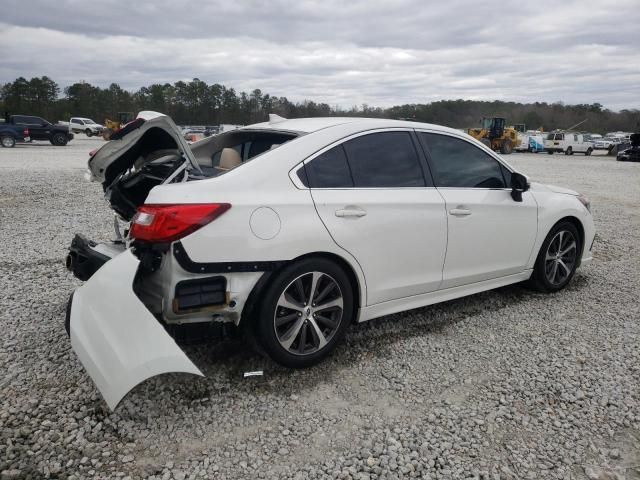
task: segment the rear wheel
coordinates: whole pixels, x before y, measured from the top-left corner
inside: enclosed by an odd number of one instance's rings
[[[565,155],[571,155],[573,154],[572,149],[572,147],[568,147],[565,151]]]
[[[582,248],[579,234],[574,224],[568,221],[561,221],[553,227],[547,236],[539,252],[529,284],[537,290],[545,292],[553,292],[561,290],[570,282],[574,275],[578,264],[578,255],[582,252]]]
[[[0,142],[2,145],[2,147],[8,148],[12,148],[16,145],[15,139],[11,136],[6,135],[1,137],[0,138]]]
[[[67,144],[68,140],[67,136],[65,134],[61,133],[55,133],[51,139],[51,143],[56,146],[64,146]]]
[[[554,151],[553,150],[549,150],[546,152],[550,155],[553,155],[554,153]]]
[[[311,366],[326,358],[340,341],[353,317],[354,307],[354,298],[351,285],[345,272],[336,264],[323,258],[309,258],[285,267],[273,280],[266,289],[254,320],[257,340],[266,353],[276,362],[289,368],[303,368]]]

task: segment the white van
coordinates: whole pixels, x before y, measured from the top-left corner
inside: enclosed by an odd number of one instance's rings
[[[547,135],[544,141],[544,149],[548,154],[552,154],[556,152],[561,153],[565,153],[565,155],[572,155],[575,153],[582,153],[587,156],[591,154],[594,148],[592,143],[585,141],[582,134],[569,132],[554,132]]]

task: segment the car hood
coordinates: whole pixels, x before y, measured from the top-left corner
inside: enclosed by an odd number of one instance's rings
[[[562,187],[557,186],[538,183],[531,183],[531,190],[536,191],[544,191],[570,195],[577,196],[580,194],[573,190]]]
[[[132,168],[135,164],[137,169],[146,163],[143,157],[144,148],[153,150],[154,145],[146,145],[155,141],[167,142],[163,145],[158,144],[158,148],[175,148],[194,169],[200,170],[192,151],[180,131],[171,118],[161,113],[149,111],[144,111],[139,113],[136,119],[130,122],[114,133],[109,141],[92,155],[88,163],[91,179],[108,185],[121,174]]]

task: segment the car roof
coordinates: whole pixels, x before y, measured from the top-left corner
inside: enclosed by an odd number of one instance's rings
[[[286,119],[275,115],[270,115],[270,121],[254,124],[242,128],[247,129],[264,129],[295,132],[300,133],[312,133],[327,128],[348,124],[361,124],[363,129],[388,128],[421,128],[459,134],[461,131],[439,125],[418,122],[376,118],[356,117],[320,117],[306,118]]]

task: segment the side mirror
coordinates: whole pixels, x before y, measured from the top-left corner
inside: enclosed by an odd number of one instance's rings
[[[518,202],[522,202],[522,193],[530,189],[530,184],[526,176],[517,172],[512,172],[511,179],[511,189],[512,187],[511,195],[514,201]]]

